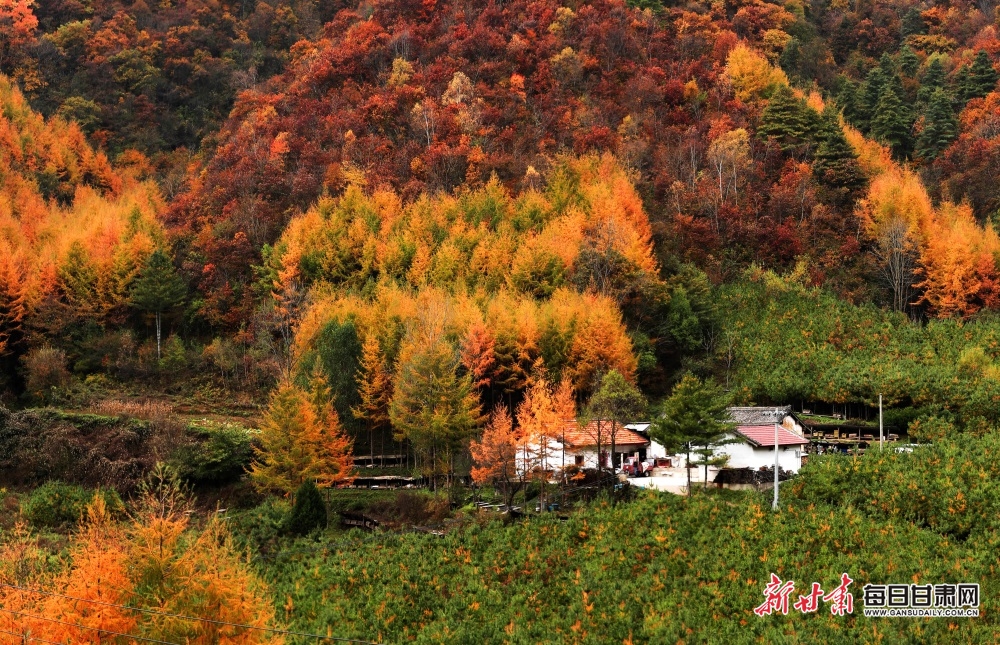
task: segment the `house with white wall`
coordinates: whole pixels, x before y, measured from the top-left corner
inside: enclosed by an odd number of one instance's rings
[[[637,455],[644,460],[651,445],[650,439],[628,425],[623,426],[608,420],[594,420],[582,426],[575,420],[568,420],[558,428],[553,428],[549,437],[544,441],[537,440],[522,446],[519,452],[517,467],[519,474],[530,470],[543,469],[553,473],[569,467],[583,468],[609,468],[612,462],[619,468],[625,457]],[[659,452],[666,453],[659,445]]]
[[[801,467],[804,448],[811,442],[804,437],[803,426],[788,407],[731,407],[727,409],[731,420],[737,424],[733,432],[726,435],[730,442],[716,448],[716,455],[729,455],[729,460],[724,468],[750,468],[754,470],[773,467],[775,462],[775,424],[778,425],[778,455],[780,469],[796,473]],[[709,467],[709,481],[713,480],[717,468]],[[684,465],[684,455],[675,460],[680,466]]]
[[[809,445],[809,440],[779,425],[776,433],[775,424],[769,425],[741,425],[736,427],[732,437],[741,441],[722,445],[715,453],[719,455],[729,455],[726,468],[749,468],[756,470],[766,467],[773,467],[775,462],[775,438],[777,434],[778,462],[781,469],[791,472],[797,472],[801,468],[805,445]]]

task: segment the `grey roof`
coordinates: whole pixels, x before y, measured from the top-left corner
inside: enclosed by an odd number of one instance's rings
[[[740,425],[767,425],[782,421],[786,415],[791,414],[791,406],[785,406],[783,407],[732,407],[726,408],[730,416],[733,421]]]

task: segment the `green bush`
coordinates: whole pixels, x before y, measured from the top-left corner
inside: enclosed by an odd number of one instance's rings
[[[288,532],[295,535],[307,535],[317,528],[321,529],[326,527],[328,519],[326,506],[319,490],[312,480],[306,480],[295,493],[295,502],[288,520],[287,527]]]
[[[442,536],[415,533],[376,535],[346,546],[338,535],[326,549],[267,560],[263,566],[276,598],[296,608],[289,616],[288,629],[314,631],[335,625],[333,635],[386,642],[525,643],[839,643],[994,642],[1000,616],[993,609],[1000,582],[995,570],[997,538],[962,542],[900,520],[871,516],[848,504],[811,503],[789,496],[778,513],[771,511],[769,499],[753,492],[706,493],[687,498],[646,492],[633,503],[596,503],[562,521],[554,514],[517,523],[482,522],[454,528]],[[979,582],[984,614],[974,619],[875,619],[862,616],[864,584]],[[815,580],[828,592],[846,571],[853,579],[854,608],[851,616],[833,616],[825,602],[817,613],[804,614],[790,607],[788,615],[756,616],[752,610],[764,601],[763,590],[772,572],[796,584],[792,602]]]
[[[239,548],[263,555],[269,554],[280,544],[290,510],[287,499],[271,497],[254,508],[243,510],[231,510],[226,514],[229,528]]]
[[[945,422],[932,417],[922,423],[938,426],[934,431],[939,440],[929,445],[922,445],[900,452],[891,447],[870,450],[859,459],[835,454],[810,459],[790,488],[793,495],[807,503],[854,506],[869,516],[910,523],[956,539],[987,535],[1000,530],[1000,491],[995,484],[1000,478],[1000,464],[994,457],[1000,450],[1000,433],[993,432],[979,438],[964,433],[940,440]]]
[[[75,525],[81,518],[86,507],[94,499],[95,491],[78,486],[55,481],[50,481],[34,490],[22,504],[21,511],[24,517],[34,526],[40,528],[58,528]],[[110,512],[118,515],[124,511],[124,504],[114,489],[98,489],[96,493],[102,496]]]
[[[188,434],[192,441],[175,451],[170,460],[171,464],[185,481],[198,485],[225,485],[239,480],[251,463],[253,456],[253,446],[250,432],[244,427],[234,423],[217,423],[206,420],[189,426]]]

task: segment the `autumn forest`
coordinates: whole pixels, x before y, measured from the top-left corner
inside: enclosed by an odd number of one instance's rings
[[[987,458],[1000,439],[1000,11],[992,0],[363,0],[0,0],[0,643],[294,643],[346,638],[356,642],[848,642],[983,642],[1000,638],[995,606],[1000,468]],[[775,514],[757,490],[654,493],[611,484],[603,466],[565,470],[556,486],[542,456],[556,425],[666,419],[692,406],[783,405],[871,424],[881,400],[890,431],[916,450],[817,457],[781,489],[787,506]],[[769,572],[831,579],[849,570],[861,583],[963,578],[983,586],[981,618],[894,620],[814,614],[762,619],[752,613]],[[699,441],[655,423],[651,433],[678,450]],[[483,502],[537,517],[485,516]],[[371,488],[372,476],[411,483],[412,489]],[[718,441],[702,437],[705,471]]]

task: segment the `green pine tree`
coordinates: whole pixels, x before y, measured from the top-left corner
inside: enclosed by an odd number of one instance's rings
[[[995,89],[998,79],[998,75],[988,55],[984,50],[980,50],[969,69],[967,87],[966,100],[984,97]]]
[[[920,62],[915,52],[909,46],[905,45],[900,49],[899,56],[899,68],[902,73],[908,77],[912,78],[916,76]]]
[[[286,530],[290,533],[301,536],[306,535],[319,528],[325,528],[328,520],[327,509],[320,492],[315,483],[311,479],[303,482],[295,493],[294,505],[287,521]]]
[[[587,414],[589,418],[599,421],[610,421],[612,429],[609,434],[613,468],[618,466],[614,461],[616,449],[618,430],[645,413],[646,407],[646,400],[639,390],[625,379],[623,375],[616,370],[612,370],[603,376],[589,403]]]
[[[798,39],[793,37],[785,46],[779,58],[779,65],[784,72],[790,77],[794,78],[799,76],[799,67],[802,62],[802,57],[801,44]]]
[[[879,67],[874,67],[869,72],[859,90],[857,103],[858,107],[858,118],[857,123],[864,132],[868,133],[871,128],[871,123],[874,118],[880,97],[885,87],[887,80]]]
[[[714,458],[715,449],[729,442],[728,437],[735,425],[730,421],[727,409],[729,398],[714,382],[702,380],[687,373],[675,387],[671,395],[664,403],[659,417],[654,420],[649,429],[650,437],[666,447],[668,452],[685,449],[688,475],[688,494],[691,494],[690,470],[691,466],[703,466],[707,474],[708,465],[719,465]],[[691,458],[692,453],[700,454],[701,458],[696,461]]]
[[[163,314],[180,305],[186,296],[186,286],[182,278],[177,273],[168,255],[160,250],[156,250],[150,257],[131,289],[131,303],[140,310],[154,314],[155,319],[157,346],[157,359],[161,354],[161,334]]]
[[[880,58],[878,66],[884,78],[889,79],[897,74],[897,69],[895,63],[892,58],[888,53],[883,53]]]
[[[904,14],[901,20],[901,27],[900,31],[903,38],[911,35],[926,34],[926,26],[919,10],[915,7],[910,7]]]
[[[855,193],[866,185],[867,179],[857,160],[857,156],[844,135],[834,108],[829,104],[823,114],[823,137],[814,156],[813,171],[822,189],[822,197],[825,201],[841,205],[847,205],[853,202]]]
[[[857,127],[862,128],[865,120],[865,116],[860,102],[861,98],[859,92],[860,89],[857,83],[845,76],[841,76],[841,87],[836,97],[836,104],[841,108],[843,115],[847,122]]]
[[[871,125],[871,132],[872,136],[890,146],[894,156],[901,159],[906,157],[911,150],[910,121],[907,110],[897,94],[891,88],[887,88],[879,99]]]
[[[917,152],[920,157],[930,160],[939,155],[951,142],[957,136],[957,124],[950,97],[940,88],[936,88],[930,98],[928,107],[924,115],[924,127],[917,140]]]
[[[783,151],[788,152],[800,151],[813,142],[815,135],[819,128],[819,116],[813,108],[808,107],[803,99],[796,98],[789,87],[781,86],[772,95],[763,111],[757,133],[762,138],[775,140]]]
[[[918,91],[918,102],[925,105],[929,102],[931,94],[938,88],[945,88],[947,81],[947,77],[943,63],[940,55],[935,54],[929,58],[922,76],[920,88]]]
[[[940,55],[935,54],[929,57],[921,83],[922,87],[939,88],[943,88],[946,83],[946,72]]]
[[[955,74],[953,78],[953,95],[957,98],[956,107],[961,108],[966,102],[972,98],[974,92],[971,83],[969,66],[962,66]]]

